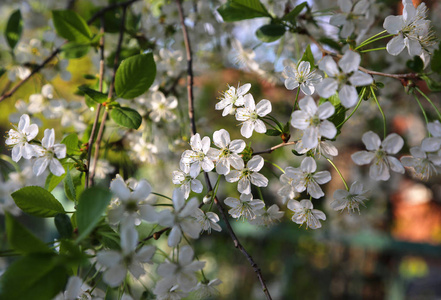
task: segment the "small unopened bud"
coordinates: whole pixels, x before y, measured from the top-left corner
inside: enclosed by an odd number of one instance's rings
[[[203,203],[206,204],[210,203],[211,201],[212,196],[213,192],[211,191],[203,197]]]

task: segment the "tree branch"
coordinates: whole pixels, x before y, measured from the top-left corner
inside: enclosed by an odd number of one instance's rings
[[[113,97],[114,83],[119,60],[124,33],[126,16],[127,6],[123,6],[123,13],[121,19],[121,23],[120,27],[119,38],[115,55],[114,60],[113,73],[109,88],[108,95],[108,99],[111,99]],[[90,171],[89,178],[89,186],[93,185],[94,174],[95,176],[96,167],[99,156],[100,144],[103,136],[105,124],[108,116],[108,112],[107,108],[104,112],[95,144],[95,148],[93,165],[91,169],[88,170]]]
[[[193,82],[192,55],[190,42],[184,20],[184,16],[182,6],[180,0],[175,0],[178,7],[180,21],[183,33],[187,59],[187,81],[188,107],[188,112],[191,124],[191,130],[193,136],[197,133],[195,122],[194,109]],[[235,234],[229,222],[228,218],[222,205],[216,197],[214,197],[214,201],[226,225],[231,238],[233,241],[236,248],[240,250],[243,255],[247,258],[258,278],[262,288],[268,300],[272,299],[259,267],[252,257],[243,246]],[[205,179],[209,193],[213,190],[209,177],[207,172],[204,172]]]
[[[258,151],[253,152],[252,155],[256,155],[261,154],[270,153],[279,148],[291,145],[294,145],[298,142],[294,141],[290,141],[292,142],[284,142],[282,143],[267,149],[266,150]]]
[[[97,125],[99,121],[100,112],[103,104],[99,103],[96,108],[96,112],[95,117],[87,147],[87,159],[85,185],[86,190],[93,181],[89,181],[89,174],[91,157],[93,146],[94,138],[96,133]],[[103,92],[104,66],[105,66],[104,59],[104,18],[105,17],[101,16],[101,27],[100,32],[102,35],[100,39],[99,49],[100,56],[99,79],[99,92]]]

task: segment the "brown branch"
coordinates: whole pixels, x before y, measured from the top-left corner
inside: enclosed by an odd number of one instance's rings
[[[89,173],[91,157],[93,146],[94,138],[96,133],[97,125],[98,123],[102,105],[103,104],[99,103],[96,108],[96,113],[94,121],[88,142],[87,149],[87,160],[86,169],[85,188],[87,189],[89,185],[93,184],[93,180],[89,180]],[[99,46],[100,59],[99,74],[99,91],[101,92],[103,91],[104,67],[105,66],[104,59],[104,18],[102,15],[100,20],[101,24],[100,32],[102,35],[100,39]]]
[[[229,234],[234,243],[235,248],[237,248],[246,258],[252,267],[257,276],[260,283],[263,291],[267,299],[271,300],[272,298],[267,287],[260,268],[259,267],[252,257],[240,242],[230,224],[228,220],[228,217],[222,205],[215,195],[214,201],[221,215],[221,217],[225,223]],[[205,180],[209,191],[212,191],[212,186],[207,172],[204,172]]]
[[[194,114],[194,101],[193,88],[194,80],[192,64],[192,52],[187,30],[185,23],[183,11],[182,6],[180,0],[176,0],[177,5],[183,34],[186,52],[187,62],[187,83],[188,105],[188,114],[190,119],[191,125],[191,132],[193,136],[197,133]]]
[[[260,154],[271,153],[275,150],[279,148],[280,148],[291,145],[294,145],[298,142],[294,141],[290,141],[292,142],[284,142],[272,147],[265,150],[260,151],[256,151],[252,153],[252,155],[256,155]]]
[[[113,73],[109,88],[108,95],[108,99],[111,99],[113,96],[114,85],[116,73],[118,66],[119,59],[121,50],[124,33],[126,16],[127,6],[123,6],[123,13],[121,18],[121,22],[118,42],[117,47],[115,54],[114,60]],[[99,156],[100,144],[103,136],[105,125],[108,115],[108,108],[104,112],[95,144],[95,148],[93,165],[90,170],[89,179],[89,185],[92,186],[96,168],[97,163]]]
[[[155,232],[149,236],[143,239],[139,242],[138,241],[138,245],[147,241],[153,238],[153,239],[158,240],[161,236],[161,235],[172,228],[169,227],[167,227]]]
[[[195,122],[194,109],[193,82],[192,56],[190,42],[184,20],[184,16],[182,7],[181,0],[176,0],[178,8],[181,26],[182,27],[187,59],[187,82],[188,106],[188,112],[191,124],[191,130],[193,136],[197,133]],[[231,238],[233,241],[236,248],[247,258],[258,278],[262,288],[268,300],[272,299],[259,267],[252,257],[243,246],[235,234],[229,222],[228,218],[222,205],[215,195],[214,201],[226,225]],[[213,190],[209,177],[207,172],[204,172],[205,179],[209,193]]]

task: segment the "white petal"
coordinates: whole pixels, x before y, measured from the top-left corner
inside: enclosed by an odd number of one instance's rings
[[[320,135],[330,139],[333,139],[335,136],[337,132],[337,130],[334,124],[331,122],[327,120],[324,120],[319,126],[319,133]]]
[[[387,181],[390,177],[389,169],[387,165],[382,161],[374,163],[370,166],[369,174],[371,178],[378,181],[380,180]]]
[[[339,73],[339,71],[337,65],[331,56],[326,56],[320,61],[319,65],[319,69],[325,72],[326,72],[327,75],[333,77],[337,76]]]
[[[367,150],[373,151],[378,150],[381,144],[381,141],[378,135],[375,133],[371,131],[364,133],[362,137],[362,140],[365,145]]]
[[[256,186],[261,187],[266,187],[268,184],[268,179],[263,175],[258,173],[254,173],[250,176],[251,178],[251,183]]]
[[[127,274],[127,270],[123,265],[119,264],[105,271],[103,277],[104,282],[106,282],[109,286],[114,287],[115,287],[122,283],[125,278]]]
[[[340,89],[338,94],[340,99],[343,106],[347,108],[353,107],[357,102],[358,98],[358,94],[355,87],[350,85],[345,85]]]
[[[395,56],[401,53],[402,51],[405,47],[404,39],[402,35],[400,33],[399,35],[393,38],[388,42],[386,47],[388,53]]]
[[[284,83],[286,88],[289,90],[292,90],[298,87],[299,86],[299,82],[293,78],[289,77],[290,78],[286,78]]]
[[[353,51],[349,50],[348,49],[338,63],[340,67],[345,73],[349,73],[357,70],[361,60],[361,58],[359,54]]]
[[[170,247],[174,247],[178,245],[181,239],[182,235],[181,228],[180,230],[179,226],[175,225],[170,232],[168,239],[168,246]]]
[[[334,114],[335,110],[334,106],[329,102],[324,102],[326,103],[321,104],[318,109],[318,114],[317,114],[320,119],[323,120],[328,118]]]
[[[271,103],[269,100],[263,99],[256,105],[256,114],[257,112],[258,116],[263,117],[270,113],[271,113],[272,109]]]
[[[317,165],[314,159],[310,157],[305,157],[301,163],[301,167],[300,165],[301,170],[305,173],[312,173],[316,171]]]
[[[319,127],[309,127],[304,130],[304,131],[302,139],[303,146],[310,149],[313,148],[314,148],[318,145],[319,133]]]
[[[386,29],[389,34],[398,34],[400,30],[401,32],[403,17],[401,16],[388,16],[384,21],[383,25],[384,29]]]
[[[252,171],[257,172],[261,170],[264,164],[264,160],[261,156],[257,155],[251,158],[247,164],[247,168],[251,170]]]
[[[422,47],[419,41],[415,39],[409,38],[405,38],[404,42],[408,49],[408,52],[411,57],[421,55],[423,51]]]
[[[267,130],[265,125],[263,121],[261,120],[255,120],[254,125],[254,130],[259,133],[265,133]]]
[[[318,92],[320,96],[324,98],[328,98],[335,94],[338,88],[338,83],[335,79],[331,78],[324,78],[316,87]]]
[[[247,121],[243,123],[240,131],[242,136],[244,136],[246,138],[250,138],[252,135],[254,128],[254,123],[251,122],[251,121]]]
[[[391,156],[387,156],[387,159],[389,163],[390,167],[392,170],[393,171],[402,174],[404,174],[405,170],[403,166],[397,158]]]
[[[404,141],[400,135],[393,133],[389,135],[388,135],[382,143],[382,146],[385,151],[389,154],[395,154],[399,152],[403,146],[404,145]]]
[[[331,175],[329,171],[321,171],[314,174],[313,177],[318,184],[324,184],[328,182],[332,179]]]
[[[352,160],[358,165],[362,165],[369,164],[374,158],[375,157],[375,153],[364,151],[360,151],[351,155]]]
[[[371,75],[370,75],[358,70],[353,73],[353,74],[349,79],[350,83],[354,86],[365,86],[369,85],[373,83],[373,79]]]

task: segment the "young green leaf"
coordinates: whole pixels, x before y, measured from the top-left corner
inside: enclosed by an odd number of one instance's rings
[[[58,35],[64,38],[69,41],[74,42],[85,44],[89,44],[91,40],[92,36],[90,29],[84,19],[80,15],[75,12],[71,10],[53,10],[52,13],[53,21],[55,29]]]
[[[79,90],[91,98],[94,102],[99,103],[103,103],[107,101],[108,99],[108,95],[104,93],[92,89],[85,85],[83,85],[78,87]]]
[[[118,124],[124,127],[135,129],[139,128],[142,122],[142,118],[141,116],[137,111],[127,107],[116,107],[111,110],[110,115],[113,120]]]
[[[15,192],[11,195],[15,202],[18,207],[25,212],[31,215],[44,218],[53,217],[58,213],[65,213],[64,209],[60,202],[49,192],[43,188],[36,186],[27,186]]]
[[[6,224],[6,231],[8,239],[9,245],[15,250],[21,253],[27,254],[28,253],[51,253],[52,251],[48,248],[46,244],[36,237],[26,228],[11,215],[8,213],[5,214]]]
[[[297,17],[301,12],[307,5],[307,2],[303,2],[298,5],[291,11],[282,18],[282,20],[291,22],[292,24],[296,24],[296,21]]]
[[[286,30],[284,25],[279,24],[268,24],[259,28],[256,32],[256,36],[262,41],[266,43],[268,43],[273,42],[281,38],[284,34]]]
[[[132,99],[144,93],[152,84],[156,76],[156,65],[151,52],[147,54],[141,54],[130,57],[122,61],[116,73],[115,80],[115,89],[118,96],[125,99]]]
[[[69,59],[75,59],[80,58],[84,56],[89,52],[90,48],[91,47],[87,44],[80,43],[74,42],[69,42],[61,47],[61,54],[62,52],[64,58]]]
[[[5,34],[6,40],[8,44],[11,49],[14,49],[20,38],[22,34],[23,26],[23,22],[20,10],[16,9],[10,16],[7,23],[4,34]]]
[[[315,66],[315,62],[314,57],[311,50],[310,45],[308,45],[305,50],[304,54],[303,55],[299,62],[304,61],[306,61],[310,63],[311,69]]]
[[[264,133],[269,136],[278,136],[282,134],[282,132],[278,130],[272,129],[266,129],[268,130]]]
[[[69,135],[65,137],[64,137],[60,144],[62,144],[66,145],[66,152],[69,156],[70,155],[78,154],[79,150],[79,142],[78,135],[74,133],[73,133]]]
[[[79,236],[78,237],[77,242],[81,241],[84,238],[95,228],[107,207],[112,197],[112,193],[107,189],[100,187],[93,187],[86,190],[81,194],[77,208],[76,217],[76,221],[77,223]]]
[[[271,17],[265,7],[260,1],[256,0],[231,0],[221,6],[217,10],[222,17],[225,22],[231,22],[260,17]]]
[[[73,227],[69,217],[65,214],[57,214],[54,218],[54,222],[58,232],[60,234],[60,238],[64,239],[68,239],[72,237],[73,231]]]

